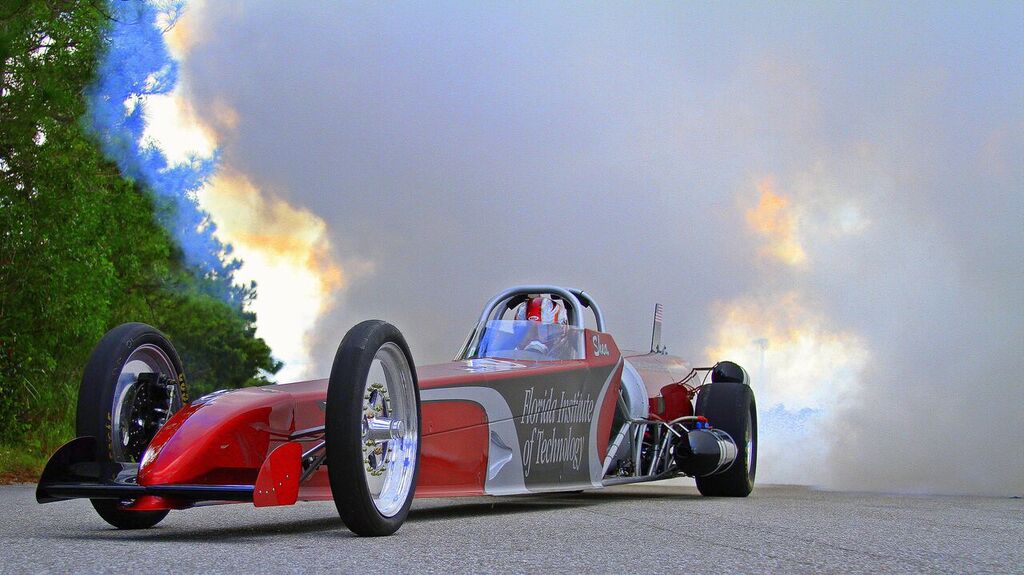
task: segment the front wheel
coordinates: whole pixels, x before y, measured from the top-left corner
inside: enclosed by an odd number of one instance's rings
[[[383,321],[369,320],[356,325],[346,334],[336,354],[328,385],[325,420],[325,433],[328,474],[333,497],[342,520],[351,531],[362,536],[389,535],[397,531],[407,517],[412,501],[418,472],[420,433],[420,399],[415,368],[407,343],[397,328]]]
[[[171,415],[188,402],[187,390],[181,362],[169,340],[157,329],[143,323],[125,323],[107,332],[94,349],[85,368],[79,391],[76,420],[76,436],[95,436],[97,448],[96,461],[138,466],[151,440]],[[140,529],[154,526],[167,515],[167,511],[133,511],[125,508],[125,502],[109,499],[93,499],[92,504],[102,519],[120,529]]]
[[[736,458],[730,467],[722,473],[696,478],[696,485],[701,494],[707,496],[747,497],[753,489],[756,469],[757,443],[757,429],[756,404],[752,390],[747,384],[734,382],[716,382],[702,388],[697,397],[695,409],[696,414],[705,416],[711,425],[728,433],[736,444],[737,450]]]

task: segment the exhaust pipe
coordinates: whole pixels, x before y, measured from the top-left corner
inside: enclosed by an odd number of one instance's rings
[[[738,449],[733,439],[725,431],[718,429],[695,429],[677,439],[674,449],[674,457],[678,468],[687,475],[698,477],[702,477],[721,473],[729,469],[737,457]]]

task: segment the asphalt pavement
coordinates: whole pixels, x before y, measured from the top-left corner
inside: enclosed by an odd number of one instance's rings
[[[747,499],[717,499],[699,497],[690,480],[626,487],[577,494],[459,499],[417,500],[405,526],[391,538],[358,538],[347,532],[330,502],[258,509],[246,504],[214,506],[174,512],[153,530],[126,532],[107,527],[85,500],[36,505],[33,486],[0,486],[0,573],[230,573],[353,572],[398,573],[578,573],[1024,573],[1024,499],[956,496],[906,496],[816,491],[805,487],[761,486]]]

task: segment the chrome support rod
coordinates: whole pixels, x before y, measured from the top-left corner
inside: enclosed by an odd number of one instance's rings
[[[657,427],[655,430],[655,439],[652,446],[654,451],[647,473],[648,476],[653,475],[660,461],[662,442],[667,439],[667,435],[663,436],[661,432],[661,427]]]
[[[631,425],[630,422],[625,422],[620,428],[620,430],[615,439],[609,448],[603,465],[602,477],[604,477],[608,472],[611,465],[618,453],[621,444],[624,438],[628,436],[629,429]]]
[[[325,433],[325,425],[324,425],[298,430],[289,436],[289,440],[291,441],[307,437],[319,435]]]
[[[323,452],[311,460],[308,465],[304,468],[299,480],[300,483],[306,481],[324,462],[326,458],[326,451]]]
[[[668,435],[666,435],[662,443],[661,448],[661,452],[660,457],[665,466],[665,472],[668,469],[670,461],[668,457],[668,452],[672,442],[671,441]]]
[[[326,441],[321,441],[316,445],[303,453],[302,456],[303,461],[316,455],[322,450],[325,450]]]
[[[640,477],[642,472],[641,463],[642,456],[643,438],[646,433],[647,423],[642,423],[637,425],[636,438],[636,445],[634,467],[634,473],[636,477]]]
[[[616,477],[608,478],[602,481],[603,486],[608,486],[626,484],[654,481],[671,478],[677,475],[676,470],[670,467],[669,470],[656,476],[646,477],[648,476],[620,477]]]
[[[326,441],[322,441],[302,454],[301,460],[303,468],[299,481],[301,483],[308,479],[323,463],[326,458]]]

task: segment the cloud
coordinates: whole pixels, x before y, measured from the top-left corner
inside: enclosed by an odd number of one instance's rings
[[[794,266],[805,263],[807,257],[798,237],[797,219],[786,197],[775,193],[771,179],[763,179],[756,185],[760,196],[757,206],[746,211],[746,219],[748,224],[756,234],[762,237],[765,241],[761,249],[762,254],[775,258],[786,264]]]
[[[246,263],[235,274],[243,282],[257,282],[257,297],[249,307],[257,314],[259,335],[267,341],[276,356],[286,361],[286,366],[278,376],[283,382],[309,376],[310,335],[320,317],[330,311],[337,293],[345,287],[345,273],[335,260],[324,220],[305,210],[299,209],[258,189],[242,174],[225,171],[216,176],[199,194],[200,202],[214,217],[218,225],[218,235],[234,246],[234,254]]]
[[[257,282],[257,298],[248,306],[257,316],[257,335],[267,341],[276,357],[285,363],[277,378],[287,381],[308,376],[311,366],[311,336],[320,318],[329,312],[346,283],[346,276],[332,246],[324,219],[262,188],[246,173],[234,167],[230,159],[222,158],[217,171],[203,186],[194,190],[195,196],[216,227],[216,237],[233,247],[232,256],[244,260],[244,265],[235,271],[235,279],[244,284]],[[147,97],[144,102],[146,122],[143,141],[161,150],[171,165],[186,163],[197,157],[211,157],[222,141],[238,128],[239,114],[223,100],[204,101],[200,108],[191,98],[187,76],[172,90]],[[204,3],[193,1],[166,30],[163,36],[177,64],[187,64],[189,52],[202,47],[204,39],[196,14],[201,14]],[[358,267],[365,274],[371,266],[363,264]]]
[[[837,329],[833,320],[809,306],[798,292],[768,293],[717,303],[712,311],[718,319],[713,329],[713,345],[704,352],[709,361],[729,359],[749,367],[754,377],[753,385],[758,398],[766,408],[778,403],[791,410],[833,408],[861,392],[862,373],[871,356],[861,338],[854,333]]]
[[[761,279],[748,293],[712,304],[711,345],[704,351],[707,364],[726,359],[748,366],[759,407],[760,462],[757,473],[763,482],[828,484],[832,477],[825,472],[832,451],[828,426],[842,410],[858,404],[865,395],[863,375],[872,355],[861,337],[827,315],[800,278],[816,264],[809,260],[800,240],[801,233],[810,236],[819,248],[835,237],[811,226],[801,232],[797,213],[807,221],[839,221],[841,229],[849,218],[848,207],[836,205],[804,176],[801,183],[798,203],[777,189],[773,177],[760,177],[754,187],[758,195],[741,192],[739,201],[754,205],[745,210],[747,227],[759,245],[752,274]]]

